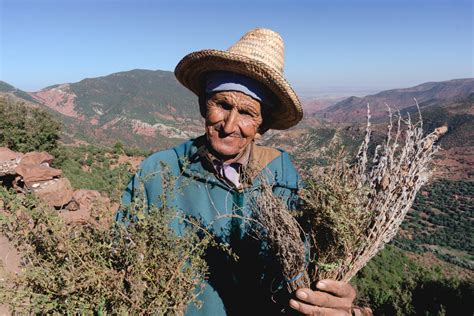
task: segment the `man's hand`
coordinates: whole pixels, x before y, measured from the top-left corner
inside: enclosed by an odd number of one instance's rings
[[[294,309],[305,315],[321,315],[326,316],[351,315],[351,309],[353,301],[356,295],[354,288],[349,283],[331,280],[321,280],[316,284],[317,290],[314,291],[308,288],[304,288],[296,290],[296,299],[290,299],[290,306]]]

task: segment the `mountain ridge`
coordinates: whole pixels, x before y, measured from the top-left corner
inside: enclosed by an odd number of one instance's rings
[[[449,101],[455,101],[459,99],[463,99],[474,93],[474,78],[468,78],[464,79],[454,79],[446,81],[436,82],[427,82],[408,88],[385,90],[375,94],[362,97],[350,97],[315,113],[334,123],[357,122],[361,122],[365,121],[367,104],[369,104],[372,118],[376,120],[386,117],[387,109],[387,105],[393,108],[402,110],[416,106],[416,101],[423,108]]]
[[[0,83],[0,91],[26,99],[47,108],[57,114],[66,127],[70,140],[77,138],[90,142],[101,142],[107,146],[120,141],[127,145],[156,150],[162,149],[203,133],[203,120],[200,115],[195,95],[179,84],[171,71],[134,69],[92,78],[86,78],[74,83],[55,84],[28,94],[6,83]],[[366,107],[369,102],[373,124],[387,121],[387,109],[385,104],[396,105],[404,112],[414,113],[418,110],[412,97],[416,97],[423,113],[427,115],[427,127],[431,128],[438,124],[449,124],[453,127],[445,138],[453,143],[451,147],[458,147],[456,138],[460,135],[460,130],[469,125],[474,113],[474,77],[437,82],[427,82],[412,87],[387,90],[363,97],[351,97],[341,100],[336,98],[316,100],[312,98],[304,99],[305,119],[295,128],[300,129],[306,125],[335,124],[364,124],[366,117]],[[469,128],[461,135],[468,137],[472,134]]]

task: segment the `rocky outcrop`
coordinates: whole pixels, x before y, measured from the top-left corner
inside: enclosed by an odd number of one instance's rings
[[[9,149],[5,147],[0,147],[0,177],[8,175],[15,175],[16,173],[15,168],[18,166],[23,154],[14,152]]]
[[[58,208],[65,206],[72,200],[73,192],[72,186],[67,178],[63,178],[61,170],[50,167],[50,163],[53,161],[54,157],[46,152],[30,152],[26,154],[17,153],[5,147],[0,147],[0,181],[5,185],[10,186],[21,192],[31,192],[49,205]]]
[[[45,181],[51,180],[60,177],[62,173],[61,170],[55,169],[48,166],[42,165],[26,165],[21,163],[15,168],[17,174],[22,177],[22,181],[29,187],[27,188],[32,188],[36,184]]]
[[[34,165],[49,166],[54,159],[54,156],[46,152],[30,152],[26,154],[21,158],[21,164],[24,165]]]
[[[73,195],[73,190],[69,180],[66,178],[56,178],[51,180],[42,182],[38,182],[34,184],[32,188],[32,192],[42,200],[51,206],[57,207],[61,207],[66,205],[71,202]]]
[[[99,192],[94,190],[82,189],[74,191],[71,202],[68,205],[66,209],[60,213],[61,217],[68,223],[85,223],[89,221],[94,211],[100,208],[104,208],[110,210],[116,209],[119,207],[116,205],[112,205],[109,198],[104,196]],[[109,218],[112,219],[112,216]]]
[[[62,210],[61,215],[67,222],[85,222],[90,218],[92,210],[97,207],[104,207],[109,210],[118,209],[118,205],[112,205],[109,198],[102,195],[99,191],[82,189],[74,191],[70,182],[67,178],[62,176],[61,170],[50,167],[51,163],[55,158],[47,152],[30,152],[25,154],[17,153],[5,147],[0,147],[0,185],[12,187],[19,193],[24,193],[28,192],[32,193],[48,205]]]

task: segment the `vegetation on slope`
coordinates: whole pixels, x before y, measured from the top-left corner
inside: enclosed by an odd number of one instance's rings
[[[50,114],[45,111],[38,108],[33,108],[21,103],[12,102],[5,98],[0,98],[0,146],[8,147],[12,150],[21,152],[38,151],[51,151],[57,148],[60,135],[61,124],[54,119]]]
[[[405,256],[406,252],[391,246],[375,257],[357,276],[354,282],[357,286],[361,300],[373,308],[377,315],[427,315],[445,314],[464,315],[466,310],[474,310],[472,293],[474,293],[469,281],[448,278],[443,276],[444,272],[436,267],[428,269]],[[120,193],[131,172],[131,168],[117,169],[117,154],[143,155],[148,153],[128,151],[122,144],[118,143],[112,148],[93,146],[66,147],[58,144],[60,125],[43,110],[27,108],[19,103],[10,104],[5,100],[0,99],[0,110],[5,112],[0,117],[0,145],[24,152],[32,150],[49,150],[57,157],[54,166],[62,169],[75,188],[88,188],[106,192],[117,198]],[[472,228],[466,225],[472,221],[472,183],[440,181],[425,189],[430,194],[426,197],[420,194],[415,201],[415,211],[409,215],[404,227],[406,231],[412,231],[415,238],[419,236],[420,240],[397,239],[397,245],[406,249],[419,250],[426,244],[439,244],[441,250],[456,249],[465,252],[461,257],[472,261]],[[353,131],[349,129],[338,132],[330,128],[316,129],[310,137],[313,142],[312,150],[337,136],[347,145],[361,143],[355,138]],[[12,193],[2,191],[2,199],[8,196],[9,206],[23,209],[16,215],[21,216],[23,211],[29,216],[43,212],[37,201],[30,197],[22,198],[15,197]],[[82,302],[68,300],[71,307],[85,310],[108,311],[112,306],[96,303],[105,296],[100,295],[92,299],[87,296],[91,291]],[[88,225],[85,231],[77,231],[73,233],[86,238],[91,237],[98,247],[109,237],[103,236],[104,230],[92,233]],[[38,310],[64,311],[64,303],[71,294],[55,296],[55,305],[49,305],[46,310],[41,304]],[[72,239],[68,247],[89,245],[92,241]],[[60,249],[57,239],[51,239],[50,251]],[[67,294],[76,279],[70,279],[64,284]],[[94,248],[90,252],[82,253],[87,260],[94,257],[93,252],[99,248]],[[51,274],[61,280],[74,276],[68,273],[63,275]],[[56,260],[63,252],[47,252]],[[298,157],[309,147],[301,147],[294,157]],[[110,266],[99,266],[99,270],[93,270],[100,274],[104,267],[110,271]],[[449,255],[458,259],[459,252],[449,251]],[[94,284],[79,290],[90,291],[94,289]],[[428,235],[422,235],[426,228],[440,226],[435,229],[428,229]],[[434,214],[425,218],[423,209]],[[114,280],[111,284],[120,283],[123,279]],[[25,239],[33,236],[25,231]],[[44,233],[45,226],[37,227],[42,229],[40,236]],[[48,216],[44,220],[56,222]],[[53,238],[54,234],[46,234],[47,238]],[[94,282],[107,274],[97,276]],[[448,213],[444,214],[438,212],[446,209]],[[79,263],[77,269],[84,268]],[[83,271],[74,275],[79,277]],[[42,285],[48,285],[49,279]],[[448,257],[440,255],[444,260]],[[60,261],[62,265],[68,262]],[[46,279],[50,276],[43,274]],[[104,290],[98,287],[97,291]],[[46,296],[37,297],[42,299]]]
[[[194,118],[199,117],[197,99],[193,94],[178,83],[172,72],[166,71],[137,70],[115,73],[104,77],[85,79],[79,82],[71,84],[70,87],[77,97],[75,109],[88,117],[95,116],[100,113],[100,119],[104,122],[119,116],[138,119],[152,124],[156,122],[155,114],[159,113]]]
[[[358,305],[368,304],[373,310],[375,315],[468,315],[470,311],[474,310],[474,289],[472,280],[446,277],[439,266],[423,266],[406,256],[403,251],[393,246],[389,245],[369,262],[357,275],[352,281],[358,291]]]
[[[175,210],[166,206],[149,208],[141,195],[126,209],[131,220],[126,224],[111,221],[111,214],[98,207],[92,210],[92,218],[83,224],[67,224],[55,210],[42,204],[30,195],[18,195],[0,186],[0,197],[4,209],[0,214],[0,233],[10,239],[22,255],[23,273],[0,280],[0,304],[8,304],[16,314],[54,314],[63,315],[83,314],[180,315],[189,304],[198,303],[197,295],[208,267],[202,255],[211,239],[198,237],[197,228],[191,228],[182,236],[177,236],[168,223],[176,216]]]
[[[440,258],[474,271],[474,228],[472,224],[474,217],[474,182],[460,181],[439,180],[424,188],[422,194],[418,194],[412,207],[412,211],[408,213],[408,219],[401,225],[405,233],[398,237],[396,244],[404,249],[419,252],[430,250]]]
[[[126,148],[118,141],[113,148],[100,147],[92,145],[68,146],[61,145],[51,153],[56,157],[53,163],[53,167],[63,170],[63,175],[69,179],[74,189],[90,189],[105,193],[110,197],[112,201],[119,201],[123,190],[132,175],[136,171],[128,161],[122,162],[119,161],[120,157],[129,156],[147,156],[149,153],[135,149],[130,149]]]

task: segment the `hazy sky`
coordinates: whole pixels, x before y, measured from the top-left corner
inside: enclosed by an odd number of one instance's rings
[[[226,49],[253,27],[266,27],[274,29],[283,36],[286,46],[285,74],[288,80],[300,94],[365,90],[378,90],[411,86],[428,81],[440,81],[458,78],[473,77],[473,0],[449,0],[307,1],[214,1],[200,0],[190,1],[100,0],[0,0],[1,39],[0,79],[24,90],[34,91],[56,83],[76,82],[88,77],[95,77],[137,68],[172,70],[181,58],[191,51],[208,48]]]

